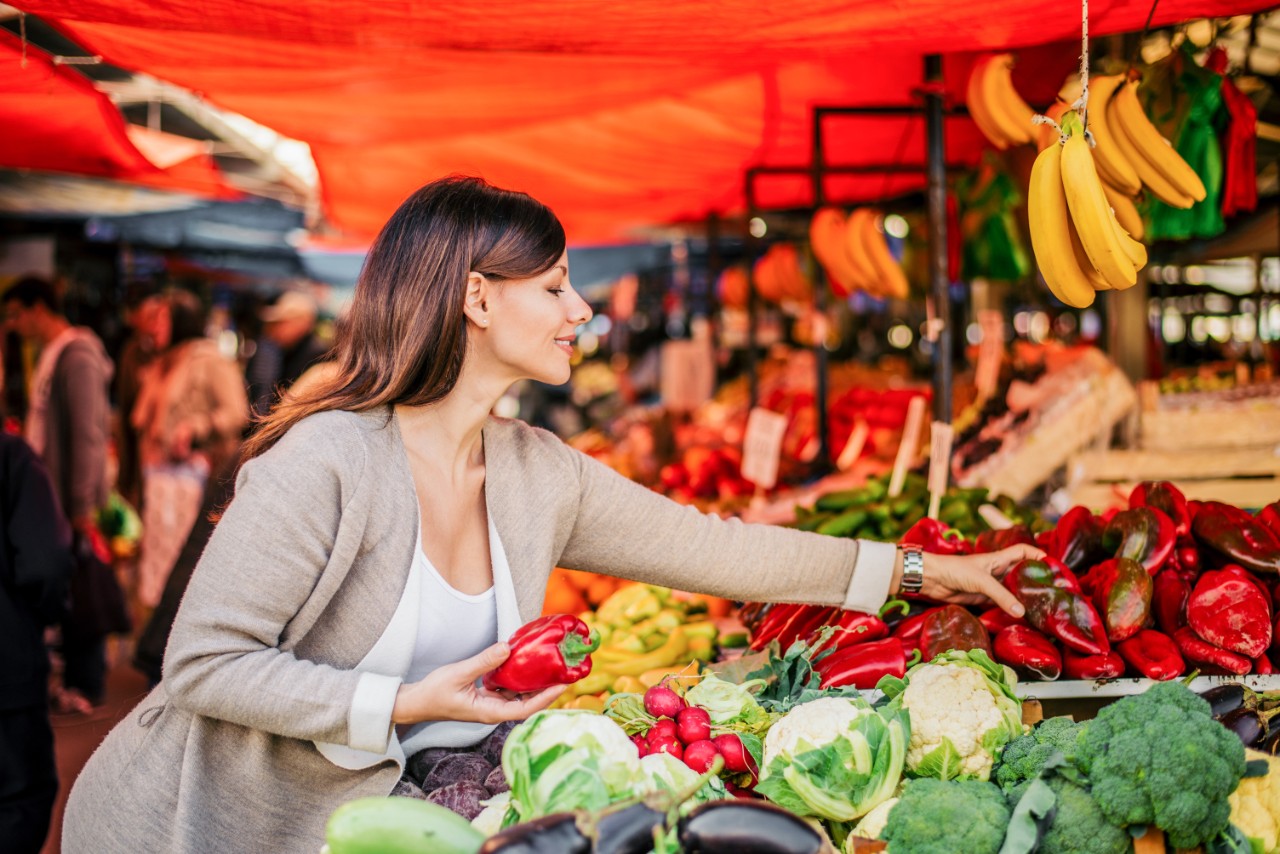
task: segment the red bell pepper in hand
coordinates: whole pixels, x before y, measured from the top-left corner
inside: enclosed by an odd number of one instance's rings
[[[881,639],[888,636],[890,630],[884,620],[874,614],[842,609],[833,624],[834,630],[825,642],[818,643],[814,635],[809,636],[810,643],[817,643],[812,652],[816,653],[824,649],[839,649],[852,645]]]
[[[1088,654],[1101,654],[1109,651],[1110,646],[1102,619],[1082,591],[1076,576],[1061,562],[1051,557],[1023,560],[1004,576],[1004,584],[1016,596],[1026,609],[1026,619],[1034,627],[1077,651]]]
[[[1060,519],[1049,542],[1043,546],[1048,555],[1060,561],[1073,571],[1081,571],[1110,556],[1103,548],[1102,539],[1106,524],[1086,507],[1076,506],[1067,511]]]
[[[1163,512],[1173,523],[1176,539],[1180,541],[1190,536],[1190,527],[1191,521],[1185,496],[1176,486],[1166,481],[1147,481],[1137,485],[1131,493],[1129,500],[1129,508],[1149,507]]]
[[[1082,589],[1089,594],[1103,621],[1109,640],[1115,643],[1131,637],[1144,627],[1150,617],[1153,594],[1153,580],[1141,564],[1128,558],[1121,557],[1101,562],[1080,579]]]
[[[1125,670],[1125,660],[1114,650],[1102,655],[1082,655],[1069,649],[1063,649],[1063,670],[1068,679],[1088,680],[1116,678],[1122,676]]]
[[[973,649],[981,649],[990,657],[992,653],[991,639],[986,629],[976,616],[961,606],[952,604],[938,608],[926,614],[921,630],[919,646],[925,661],[931,661],[935,656],[952,649],[966,651]]]
[[[893,637],[841,649],[818,662],[815,666],[821,677],[821,687],[828,688],[852,685],[863,690],[871,690],[884,675],[892,675],[900,679],[904,676],[909,662],[902,642]]]
[[[1206,572],[1198,580],[1189,598],[1187,608],[1187,622],[1196,635],[1213,645],[1251,659],[1261,656],[1272,642],[1272,615],[1269,596],[1242,567],[1230,565],[1221,570]]]
[[[1103,533],[1103,547],[1115,557],[1126,557],[1137,561],[1153,576],[1162,568],[1172,553],[1176,543],[1174,524],[1164,512],[1148,507],[1141,507],[1118,513],[1111,519]]]
[[[510,651],[509,657],[497,668],[484,675],[481,683],[490,690],[503,689],[519,693],[537,692],[559,684],[570,684],[588,675],[592,668],[591,654],[600,644],[600,635],[575,616],[567,614],[553,614],[541,617],[517,629],[507,641]]]
[[[1191,585],[1180,572],[1171,567],[1167,567],[1155,576],[1153,584],[1153,608],[1156,626],[1164,633],[1171,635],[1186,624],[1186,609],[1191,590]]]
[[[1020,676],[1048,681],[1056,680],[1062,673],[1063,663],[1061,654],[1051,640],[1029,626],[1009,626],[996,635],[994,643],[994,659],[1014,669]]]
[[[990,530],[979,533],[974,543],[973,554],[993,553],[1018,544],[1025,544],[1036,545],[1035,535],[1026,527],[1019,524],[1009,528],[1001,530]]]
[[[977,618],[993,637],[1006,627],[1013,626],[1029,626],[1025,619],[1013,617],[998,607],[992,607],[982,612]]]
[[[1130,667],[1144,677],[1159,681],[1164,681],[1175,678],[1183,673],[1186,667],[1178,645],[1168,635],[1152,630],[1143,630],[1133,637],[1117,645],[1116,650]]]
[[[1211,501],[1202,503],[1197,510],[1192,523],[1192,532],[1199,543],[1231,562],[1238,563],[1254,572],[1280,574],[1280,534],[1274,533],[1245,511],[1227,504]]]
[[[940,521],[925,517],[916,522],[898,541],[902,544],[917,544],[927,553],[950,555],[962,555],[971,553],[969,545],[960,532],[949,527]]]
[[[1184,627],[1174,634],[1174,639],[1183,657],[1207,675],[1243,675],[1249,673],[1252,667],[1252,661],[1248,658],[1216,646],[1199,637],[1190,627]]]

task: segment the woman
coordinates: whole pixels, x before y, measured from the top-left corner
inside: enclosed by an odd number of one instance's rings
[[[153,298],[151,333],[162,354],[146,366],[130,419],[139,436],[139,453],[143,475],[143,530],[138,567],[138,597],[149,609],[157,606],[168,576],[195,521],[210,471],[218,471],[234,454],[249,415],[245,383],[236,363],[222,355],[214,341],[204,336],[205,312],[197,297],[189,292],[174,290]]]
[[[65,814],[64,851],[316,851],[330,811],[351,798],[392,792],[407,754],[429,746],[473,745],[499,721],[522,719],[552,703],[561,688],[521,697],[487,692],[476,681],[509,655],[501,639],[540,612],[549,571],[557,565],[736,598],[825,603],[875,609],[897,585],[896,548],[726,521],[675,504],[613,473],[543,431],[488,415],[505,390],[519,378],[565,383],[574,331],[592,312],[569,284],[563,228],[548,209],[524,194],[496,189],[476,179],[450,178],[422,187],[392,216],[370,250],[336,353],[337,376],[302,397],[286,397],[246,443],[236,492],[201,559],[175,621],[161,684],[112,732],[78,779]],[[1018,605],[994,578],[1033,549],[1021,548],[979,558],[927,558],[924,591],[939,598]]]

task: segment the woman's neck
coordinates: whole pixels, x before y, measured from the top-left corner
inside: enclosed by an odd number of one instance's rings
[[[405,445],[410,451],[428,456],[442,470],[460,475],[484,463],[482,433],[485,422],[501,394],[485,393],[473,384],[459,381],[445,398],[435,403],[421,406],[399,406],[395,407]]]

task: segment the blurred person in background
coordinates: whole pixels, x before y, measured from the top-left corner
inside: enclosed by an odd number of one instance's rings
[[[76,535],[94,543],[101,540],[96,523],[97,512],[107,501],[109,490],[107,466],[110,413],[108,390],[114,367],[100,339],[89,328],[72,326],[62,312],[60,301],[52,282],[28,276],[7,289],[3,298],[7,327],[41,348],[32,378],[24,429],[25,438],[47,467],[58,502]],[[86,632],[71,619],[62,624],[63,686],[54,696],[56,711],[86,713],[103,698],[106,670],[105,637],[95,632]]]
[[[205,310],[199,299],[188,291],[174,290],[161,294],[155,326],[159,356],[145,368],[131,420],[140,437],[139,452],[143,475],[143,528],[138,565],[138,599],[147,609],[156,607],[169,574],[194,523],[210,473],[219,471],[234,454],[250,417],[246,389],[238,365],[220,352],[215,342],[204,335]]]
[[[48,472],[36,454],[21,438],[0,433],[0,770],[0,837],[5,852],[32,854],[41,850],[47,835],[58,786],[48,700],[49,661],[43,638],[44,628],[61,618],[71,572],[70,528],[59,507]]]
[[[323,360],[330,347],[315,334],[319,307],[309,294],[296,290],[283,292],[274,304],[264,307],[259,315],[264,324],[257,348],[246,369],[254,415],[260,417],[266,414],[285,391],[313,365]]]
[[[140,392],[142,372],[158,353],[157,339],[164,334],[159,321],[164,318],[164,300],[160,296],[135,293],[126,311],[126,322],[132,332],[120,351],[115,381],[115,400],[120,414],[117,423],[117,456],[118,466],[116,488],[120,495],[134,507],[140,507],[141,495],[141,467],[138,454],[139,435],[130,417]]]

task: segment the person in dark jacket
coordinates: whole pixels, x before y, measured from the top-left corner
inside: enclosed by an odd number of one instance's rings
[[[261,310],[260,317],[264,324],[257,350],[246,368],[250,401],[255,417],[264,416],[279,400],[281,395],[312,366],[324,359],[330,347],[315,334],[319,307],[311,296],[301,291],[285,291],[272,305]]]
[[[72,565],[69,526],[57,503],[49,474],[32,449],[20,438],[0,432],[0,842],[0,848],[12,854],[39,853],[47,835],[58,784],[48,706],[49,663],[43,640],[43,628],[61,617]]]

